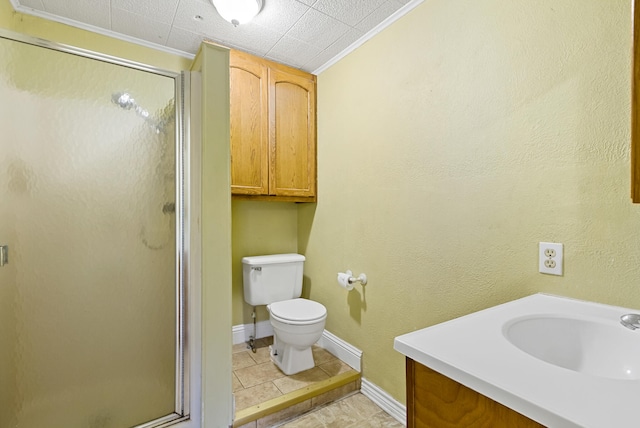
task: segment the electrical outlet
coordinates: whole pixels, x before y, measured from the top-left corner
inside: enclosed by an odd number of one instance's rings
[[[540,273],[563,276],[563,244],[559,243],[539,242],[539,271]]]

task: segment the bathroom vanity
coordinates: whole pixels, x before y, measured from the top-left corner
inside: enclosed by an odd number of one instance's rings
[[[572,427],[599,428],[637,425],[640,394],[640,330],[633,331],[621,325],[619,317],[636,310],[541,294],[536,294],[395,338],[394,348],[407,357],[407,427],[542,427]]]

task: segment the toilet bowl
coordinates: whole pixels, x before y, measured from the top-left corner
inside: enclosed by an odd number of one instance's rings
[[[270,348],[271,360],[288,376],[314,367],[314,363],[312,351],[312,345],[318,341],[323,333],[327,314],[326,308],[320,303],[306,299],[297,298],[277,302],[267,305],[270,316],[270,320],[274,333],[274,343]]]

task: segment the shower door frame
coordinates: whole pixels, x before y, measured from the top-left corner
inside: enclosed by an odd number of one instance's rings
[[[0,38],[107,63],[174,79],[175,109],[175,143],[176,201],[175,205],[176,219],[176,234],[175,238],[176,252],[176,317],[175,336],[176,340],[175,393],[175,402],[174,413],[159,418],[131,428],[163,428],[190,421],[191,397],[191,355],[187,338],[187,330],[189,325],[188,308],[189,282],[186,278],[192,278],[189,271],[190,233],[189,208],[186,203],[188,194],[189,172],[189,159],[185,156],[189,149],[188,126],[190,106],[187,88],[190,82],[189,74],[174,72],[145,64],[97,52],[18,33],[0,28]],[[198,345],[192,340],[191,346]]]

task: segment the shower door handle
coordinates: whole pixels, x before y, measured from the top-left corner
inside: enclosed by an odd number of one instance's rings
[[[8,263],[8,247],[7,245],[3,245],[1,246],[0,247],[0,267],[1,267]]]

